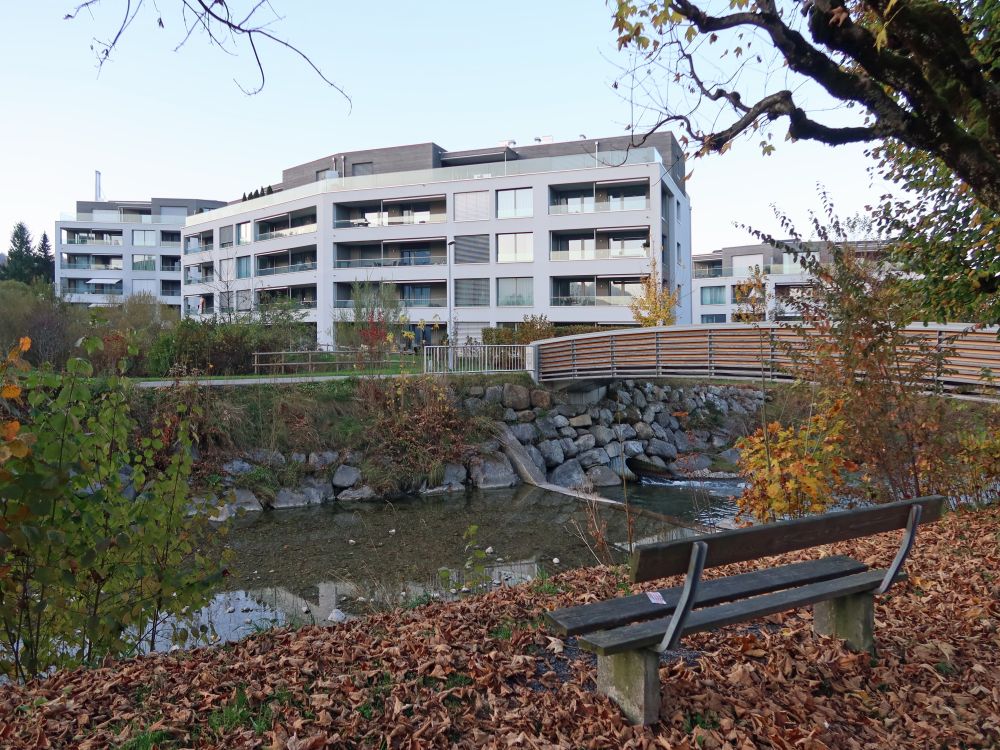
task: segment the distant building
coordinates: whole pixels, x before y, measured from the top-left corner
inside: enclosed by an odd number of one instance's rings
[[[731,323],[740,306],[740,287],[749,280],[756,266],[766,275],[767,295],[770,300],[767,318],[773,320],[796,320],[794,308],[789,303],[797,297],[809,293],[814,282],[813,276],[805,270],[801,261],[815,258],[824,263],[832,260],[825,243],[805,242],[797,256],[767,244],[758,244],[723,248],[710,253],[694,255],[692,259],[693,270],[692,295],[693,322],[703,324]],[[884,242],[858,242],[856,252],[874,257],[884,249]]]
[[[428,339],[430,327],[417,325],[420,320],[451,330],[453,340],[478,339],[485,326],[515,325],[527,315],[543,315],[556,324],[634,325],[629,306],[656,258],[658,278],[667,289],[689,290],[691,273],[690,204],[684,189],[684,156],[674,136],[664,133],[651,136],[642,147],[633,148],[631,136],[517,146],[513,142],[469,151],[449,151],[433,143],[340,153],[286,169],[281,182],[264,190],[265,195],[189,216],[183,232],[184,315],[198,317],[229,311],[251,311],[279,301],[300,306],[321,344],[333,343],[336,323],[352,316],[352,284],[359,281],[392,286],[416,331]],[[692,321],[688,294],[676,314],[679,323]]]
[[[93,306],[113,304],[132,294],[149,293],[165,304],[179,307],[181,302],[181,233],[187,218],[200,212],[224,206],[224,202],[196,199],[153,198],[149,201],[77,201],[76,212],[56,221],[54,241],[56,292],[68,302]]]

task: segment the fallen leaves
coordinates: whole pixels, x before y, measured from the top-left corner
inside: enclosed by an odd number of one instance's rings
[[[1000,604],[998,598],[1000,508],[954,515],[922,530],[907,567],[912,577],[876,603],[878,658],[847,652],[838,641],[813,635],[808,610],[685,639],[681,656],[661,665],[663,722],[651,728],[629,727],[614,704],[594,692],[595,662],[569,639],[554,638],[536,623],[544,610],[617,595],[617,572],[602,568],[569,571],[553,578],[564,593],[548,596],[529,586],[507,588],[462,601],[376,615],[332,627],[269,631],[230,645],[118,662],[99,669],[62,672],[28,685],[0,687],[0,748],[107,748],[162,730],[159,747],[315,749],[324,747],[709,748],[732,750],[767,747],[801,750],[996,746],[1000,741]],[[884,566],[895,552],[899,536],[890,534],[832,546],[829,551]],[[726,575],[751,568],[745,564],[711,572]],[[510,639],[491,636],[501,625],[509,629]]]

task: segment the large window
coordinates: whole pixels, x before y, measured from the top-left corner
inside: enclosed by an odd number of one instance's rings
[[[230,247],[233,245],[234,231],[232,225],[227,225],[219,228],[219,238],[220,248]]]
[[[716,305],[725,304],[725,286],[705,286],[701,288],[701,304],[706,305]]]
[[[471,279],[455,279],[455,307],[485,307],[490,305],[490,280],[486,278],[475,278]]]
[[[252,243],[252,231],[251,222],[244,222],[236,225],[236,244],[240,245]]]
[[[627,186],[612,186],[607,188],[607,194],[608,210],[612,211],[627,210],[639,210],[647,207],[647,185],[629,185]]]
[[[519,278],[497,278],[497,306],[533,306],[533,277],[521,277]]]
[[[156,246],[156,230],[132,230],[132,242],[133,246],[141,247],[152,246]]]
[[[497,261],[501,263],[514,262],[533,262],[533,233],[513,233],[511,234],[497,234]]]
[[[149,254],[133,254],[132,259],[132,269],[140,271],[156,271],[156,256]]]
[[[497,218],[518,218],[531,217],[533,213],[533,191],[531,188],[497,190]]]
[[[400,296],[402,303],[406,306],[421,306],[426,307],[431,305],[431,289],[429,285],[404,284],[400,286]]]
[[[240,279],[249,278],[251,275],[251,260],[250,256],[242,256],[236,258],[236,268],[237,278]]]
[[[471,221],[488,220],[490,216],[490,208],[489,191],[475,191],[475,192],[454,193],[454,218],[455,222],[464,221]]]
[[[703,314],[701,317],[701,323],[705,324],[726,323],[727,314]]]
[[[453,263],[458,264],[477,264],[490,262],[490,248],[489,235],[484,234],[480,235],[456,235],[454,241],[454,252]]]
[[[360,162],[352,164],[351,169],[352,176],[365,176],[373,174],[373,162]]]

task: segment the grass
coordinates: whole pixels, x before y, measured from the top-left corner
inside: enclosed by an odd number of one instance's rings
[[[509,623],[505,623],[490,631],[489,636],[491,639],[500,640],[511,640],[512,636],[512,628]]]
[[[155,747],[162,747],[173,739],[167,732],[160,730],[151,732],[144,732],[130,739],[123,744],[118,746],[118,750],[151,750]]]
[[[273,713],[270,702],[262,704],[256,707],[252,707],[243,688],[238,688],[233,702],[214,711],[209,717],[207,722],[210,729],[219,734],[226,734],[240,727],[244,727],[252,729],[256,735],[261,735],[272,727]]]

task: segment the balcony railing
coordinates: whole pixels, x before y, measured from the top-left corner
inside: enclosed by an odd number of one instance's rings
[[[181,241],[176,241],[162,240],[159,245],[164,248],[181,248]]]
[[[608,201],[596,202],[583,205],[555,204],[549,206],[549,215],[556,215],[585,214],[638,210],[645,210],[650,208],[650,201],[646,199],[624,203],[620,201]]]
[[[161,296],[168,297],[177,297],[181,296],[181,289],[161,289]]]
[[[418,258],[381,258],[336,260],[336,268],[359,268],[382,267],[408,267],[432,265],[443,265],[447,263],[447,257],[443,255]]]
[[[634,249],[614,248],[599,248],[581,251],[577,250],[564,250],[553,248],[550,251],[550,260],[557,261],[595,260],[622,259],[641,259],[649,257],[649,248]]]
[[[183,225],[186,217],[154,214],[134,214],[106,212],[96,214],[89,212],[78,212],[76,213],[64,213],[60,216],[62,221],[82,221],[98,223],[149,224],[168,224]]]
[[[63,244],[72,245],[112,246],[119,246],[123,245],[123,238],[119,237],[113,237],[101,239],[75,236],[70,236],[65,240]]]
[[[276,299],[275,299],[270,300],[258,303],[258,308],[263,310],[275,308],[304,309],[316,309],[317,305],[317,300]]]
[[[189,244],[184,246],[184,254],[191,254],[212,251],[214,247],[214,243],[201,243],[197,244]]]
[[[89,270],[112,271],[123,271],[123,265],[117,265],[99,264],[91,262],[77,261],[75,262],[62,263],[60,267],[65,270]]]
[[[401,305],[406,308],[439,308],[448,306],[446,298],[432,297],[428,299],[412,298],[400,298]]]
[[[83,287],[62,287],[62,294],[69,294],[74,295],[81,294],[85,294],[101,296],[119,296],[123,295],[123,290],[120,286],[87,285]]]
[[[442,223],[447,221],[447,213],[400,216],[392,216],[382,213],[351,219],[340,219],[334,221],[334,228],[377,227],[383,227],[403,225],[412,225]]]
[[[568,295],[564,296],[551,296],[551,302],[552,306],[628,306],[634,301],[634,297],[626,295],[605,296],[573,295]]]
[[[188,284],[202,284],[214,282],[214,273],[210,272],[208,273],[204,273],[199,276],[191,276],[185,277],[184,282]]]
[[[306,234],[316,232],[317,226],[314,221],[313,223],[296,227],[291,227],[278,229],[268,232],[260,232],[257,236],[257,241],[261,241],[278,238]]]
[[[749,277],[752,269],[725,267],[697,267],[693,268],[694,278],[726,278],[734,276],[734,270],[740,270],[739,277]],[[797,265],[794,268],[790,266],[786,267],[780,264],[769,265],[765,264],[760,266],[762,274],[795,274],[806,273],[806,271]]]
[[[182,268],[181,264],[177,263],[178,264],[161,264],[161,272],[181,272]]]
[[[133,262],[132,269],[134,271],[151,272],[156,270],[156,266],[155,261],[140,261],[136,262]]]
[[[313,261],[311,262],[292,264],[281,266],[275,266],[267,268],[259,268],[256,273],[257,276],[266,276],[303,271],[315,270],[317,267],[317,262]]]

